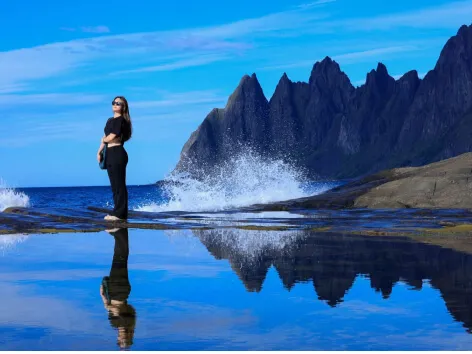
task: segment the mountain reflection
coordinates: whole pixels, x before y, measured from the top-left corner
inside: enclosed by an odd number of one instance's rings
[[[271,266],[275,268],[285,288],[289,290],[299,282],[312,282],[318,298],[333,307],[342,302],[358,275],[365,275],[370,279],[371,287],[377,292],[381,293],[384,299],[388,299],[396,282],[402,281],[410,285],[413,290],[422,290],[423,280],[428,280],[432,286],[440,291],[448,310],[456,321],[461,322],[468,332],[472,334],[472,256],[467,254],[433,245],[416,242],[408,238],[394,237],[382,238],[378,237],[335,234],[311,233],[307,231],[254,231],[222,229],[218,230],[193,230],[194,233],[216,259],[227,259],[234,271],[244,284],[247,290],[257,292],[261,290],[268,271]]]

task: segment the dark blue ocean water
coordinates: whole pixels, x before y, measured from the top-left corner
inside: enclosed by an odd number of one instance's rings
[[[288,199],[316,194],[346,182],[343,181],[322,181],[299,184],[289,183],[274,188],[265,185],[244,189],[242,185],[234,187],[226,185],[220,186],[201,184],[192,181],[184,185],[164,188],[157,185],[127,186],[130,210],[153,211],[182,210],[187,211],[206,211],[221,210],[232,207],[245,206],[253,204]],[[83,209],[89,206],[109,208],[113,208],[112,192],[110,186],[98,186],[94,187],[61,187],[39,188],[17,188],[7,196],[3,196],[0,192],[0,209],[4,203],[4,208],[11,206],[26,206],[22,201],[18,203],[18,198],[12,197],[11,194],[23,194],[27,196],[28,202],[27,206],[37,208],[46,208],[44,207]]]
[[[129,208],[144,211],[201,211],[222,210],[226,209],[303,197],[323,192],[347,181],[327,181],[319,180],[315,181],[307,179],[306,175],[290,164],[277,160],[267,160],[249,152],[227,161],[200,180],[196,180],[183,173],[173,173],[165,178],[166,183],[148,186],[129,186]],[[18,189],[19,193],[23,192],[30,198],[27,204],[25,198],[19,198],[11,193],[5,193],[0,183],[0,212],[9,206],[18,206],[23,203],[33,207],[53,207],[84,208],[88,206],[105,207],[112,207],[112,195],[110,186],[98,187],[36,188]]]
[[[65,187],[43,188],[19,188],[15,191],[24,193],[29,197],[30,203],[29,207],[64,207],[76,209],[82,209],[91,206],[109,208],[113,208],[113,201],[111,188],[108,186],[98,186],[94,187]],[[161,203],[168,199],[163,195],[163,191],[156,185],[147,185],[145,186],[128,186],[129,204],[129,209],[135,209],[154,202]]]

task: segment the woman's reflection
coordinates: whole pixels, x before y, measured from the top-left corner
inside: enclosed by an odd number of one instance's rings
[[[110,275],[103,278],[100,288],[100,292],[105,308],[108,312],[108,316],[111,326],[118,329],[118,339],[117,343],[121,349],[129,348],[133,343],[134,332],[136,323],[136,311],[127,301],[131,291],[131,286],[128,277],[128,257],[129,253],[128,228],[105,230],[114,237],[115,243],[114,252]]]

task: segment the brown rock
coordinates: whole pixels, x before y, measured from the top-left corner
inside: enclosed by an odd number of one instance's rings
[[[425,208],[456,208],[465,209],[472,208],[472,153],[466,153],[456,157],[419,167],[410,167],[387,170],[359,179],[316,196],[309,197],[265,205],[255,205],[250,209],[277,210],[284,210],[296,208]]]

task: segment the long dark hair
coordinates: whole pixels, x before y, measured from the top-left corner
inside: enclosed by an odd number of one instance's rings
[[[121,108],[121,114],[123,117],[127,122],[129,126],[129,130],[127,136],[123,136],[124,141],[126,141],[130,139],[132,135],[132,123],[129,111],[129,107],[128,102],[124,96],[117,96],[113,99],[116,100],[118,97],[124,103],[122,107]]]

